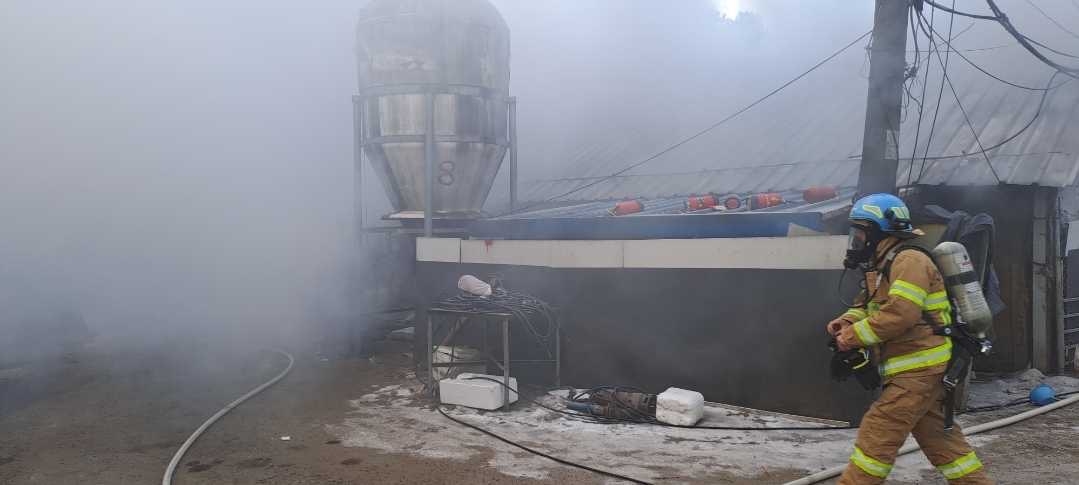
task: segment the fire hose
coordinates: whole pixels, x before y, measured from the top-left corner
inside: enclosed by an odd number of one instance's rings
[[[964,430],[965,435],[970,436],[1008,426],[1045,413],[1079,402],[1079,395],[1075,395],[1068,398],[1034,409],[1005,418],[971,427]],[[847,465],[843,464],[808,476],[803,478],[785,483],[784,485],[808,485],[817,483],[839,475],[844,471]],[[908,454],[920,448],[915,442],[902,447],[899,451],[898,456]]]
[[[292,355],[284,351],[275,349],[268,349],[289,359],[285,369],[273,378],[258,386],[229,404],[212,416],[191,434],[189,438],[183,443],[170,462],[162,479],[162,485],[171,485],[173,476],[178,465],[188,450],[201,435],[223,416],[239,405],[280,381],[290,372],[294,364],[294,359]]]

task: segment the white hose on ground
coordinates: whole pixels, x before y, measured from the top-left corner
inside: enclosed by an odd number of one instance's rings
[[[288,358],[288,364],[284,370],[273,378],[255,388],[226,406],[212,416],[198,428],[192,434],[181,446],[168,465],[162,480],[162,485],[171,485],[173,476],[178,465],[187,451],[201,435],[218,420],[234,408],[278,382],[290,372],[294,364],[294,359],[292,355],[282,350],[269,349]]]
[[[970,436],[1008,426],[1045,413],[1079,402],[1079,394],[1059,401],[1005,418],[964,429],[964,435]],[[808,485],[817,483],[839,475],[844,471],[847,465],[843,464],[808,476],[803,478],[785,483],[784,485]],[[919,447],[915,442],[902,447],[899,451],[899,456],[907,454],[919,449]]]

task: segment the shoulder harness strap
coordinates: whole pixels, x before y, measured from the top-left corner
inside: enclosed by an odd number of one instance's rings
[[[931,252],[919,246],[911,245],[906,245],[900,244],[891,250],[886,257],[881,273],[887,278],[890,278],[890,272],[892,264],[897,256],[904,251],[913,250],[925,254],[936,269],[936,263]]]
[[[931,252],[919,246],[911,245],[905,245],[901,244],[889,252],[884,266],[881,271],[882,276],[890,279],[890,270],[896,256],[900,253],[910,250],[921,252],[926,255],[933,266],[939,270]],[[931,327],[937,335],[949,336],[951,335],[945,328],[938,325],[934,322],[929,312],[923,310],[923,318],[927,325]],[[954,307],[950,311],[955,312]]]

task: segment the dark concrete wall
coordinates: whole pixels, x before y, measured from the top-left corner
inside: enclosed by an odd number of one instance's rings
[[[594,269],[554,269],[514,266],[462,265],[443,263],[418,263],[418,279],[422,292],[429,300],[456,292],[456,279],[467,272],[483,278],[496,273],[509,288],[530,293],[558,307],[563,327],[563,384],[586,387],[609,384],[630,385],[658,393],[670,386],[699,390],[709,400],[758,408],[856,421],[874,396],[853,382],[833,383],[828,376],[829,352],[824,325],[843,310],[835,293],[840,271],[668,269],[656,270]]]
[[[1000,186],[996,187],[924,187],[919,198],[919,203],[939,205],[950,210],[962,210],[972,214],[984,212],[994,217],[996,228],[993,263],[1000,280],[1002,297],[1008,308],[995,318],[993,330],[994,353],[976,363],[976,369],[991,372],[1011,372],[1026,369],[1032,359],[1032,307],[1031,296],[1032,280],[1033,199],[1035,191],[1032,187]]]

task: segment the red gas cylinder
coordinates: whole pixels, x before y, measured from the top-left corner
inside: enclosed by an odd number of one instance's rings
[[[750,209],[753,210],[777,206],[784,203],[783,197],[777,193],[762,193],[750,197]]]
[[[640,212],[644,210],[643,203],[638,200],[628,200],[626,201],[618,202],[613,208],[608,211],[609,214],[615,216],[621,216]]]
[[[718,198],[712,194],[707,196],[696,196],[688,198],[685,203],[685,210],[690,212],[713,208],[719,204]]]
[[[838,196],[836,188],[831,186],[815,186],[806,189],[803,193],[804,200],[809,203],[815,203],[833,199]]]

